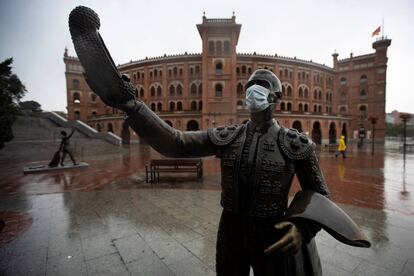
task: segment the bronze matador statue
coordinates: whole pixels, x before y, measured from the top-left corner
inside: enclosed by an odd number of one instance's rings
[[[322,271],[314,239],[315,234],[323,228],[340,241],[353,246],[370,247],[369,243],[352,220],[336,205],[328,199],[329,193],[315,154],[314,143],[306,136],[294,130],[282,127],[272,118],[275,105],[282,96],[280,80],[269,70],[256,70],[248,81],[246,93],[246,103],[252,114],[247,124],[214,128],[203,131],[180,131],[171,127],[161,119],[142,102],[134,97],[134,88],[128,77],[120,75],[98,31],[100,24],[97,14],[91,9],[84,7],[77,7],[71,13],[69,19],[70,29],[76,52],[85,71],[85,77],[91,89],[108,105],[124,111],[127,115],[126,121],[145,141],[162,154],[169,157],[199,157],[215,155],[221,159],[221,204],[223,208],[218,230],[216,264],[217,275],[248,275],[252,266],[255,275],[321,275]],[[294,198],[288,208],[288,193],[295,173],[299,179],[302,189]]]

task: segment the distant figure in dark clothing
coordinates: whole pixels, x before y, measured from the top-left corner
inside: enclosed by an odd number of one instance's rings
[[[73,163],[73,165],[77,165],[77,164],[72,154],[69,150],[68,148],[69,144],[69,140],[73,134],[74,133],[74,129],[72,129],[72,131],[69,135],[69,137],[65,131],[61,131],[62,139],[59,150],[62,152],[62,155],[60,163],[61,166],[64,166],[64,163],[63,163],[67,153],[71,159]]]

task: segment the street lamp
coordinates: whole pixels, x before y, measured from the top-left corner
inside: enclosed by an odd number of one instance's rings
[[[377,117],[369,117],[369,121],[371,122],[372,126],[372,147],[371,154],[374,155],[374,151],[375,137],[375,124],[377,123],[378,119]]]
[[[406,166],[406,130],[407,120],[408,122],[411,118],[412,117],[411,114],[407,113],[400,113],[400,115],[399,116],[402,121],[404,125],[403,132],[403,191],[400,193],[404,196],[408,195],[408,191],[406,189],[406,179],[405,175],[406,171],[405,172]]]
[[[404,159],[405,161],[406,149],[406,129],[407,121],[412,118],[411,114],[407,113],[400,113],[400,115],[399,116],[402,121],[404,125],[403,132],[403,153]]]

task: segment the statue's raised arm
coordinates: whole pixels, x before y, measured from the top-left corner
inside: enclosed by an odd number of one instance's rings
[[[205,131],[196,131],[182,132],[171,127],[162,120],[141,101],[136,99],[134,94],[135,90],[128,77],[120,74],[107,49],[102,38],[99,33],[100,23],[98,15],[90,8],[79,6],[72,11],[69,17],[69,25],[72,38],[77,55],[85,71],[85,79],[90,87],[101,99],[106,104],[126,112],[128,116],[127,121],[132,128],[148,143],[155,149],[164,155],[171,157],[196,157],[217,154],[218,146],[209,139],[209,134]]]

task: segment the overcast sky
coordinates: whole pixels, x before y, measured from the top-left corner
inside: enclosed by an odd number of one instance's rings
[[[374,39],[371,34],[385,19],[385,34],[393,40],[388,52],[389,60],[388,65],[386,111],[397,110],[414,113],[414,88],[411,82],[414,66],[414,1],[378,1],[334,0],[303,1],[287,0],[282,1],[270,0],[241,1],[207,0],[166,1],[156,0],[95,1],[19,0],[0,0],[0,61],[10,57],[14,58],[14,70],[29,90],[24,100],[34,100],[40,102],[44,110],[57,110],[66,111],[66,90],[63,58],[64,48],[67,47],[70,55],[75,55],[67,22],[70,11],[78,5],[88,6],[99,14],[101,21],[101,33],[116,63],[122,64],[134,60],[166,54],[175,54],[187,52],[201,53],[201,41],[195,25],[201,23],[203,10],[208,18],[230,18],[234,9],[237,23],[243,24],[237,50],[240,53],[250,53],[275,54],[305,59],[332,66],[332,54],[336,49],[340,59],[349,57],[351,51],[356,55],[371,53]]]

